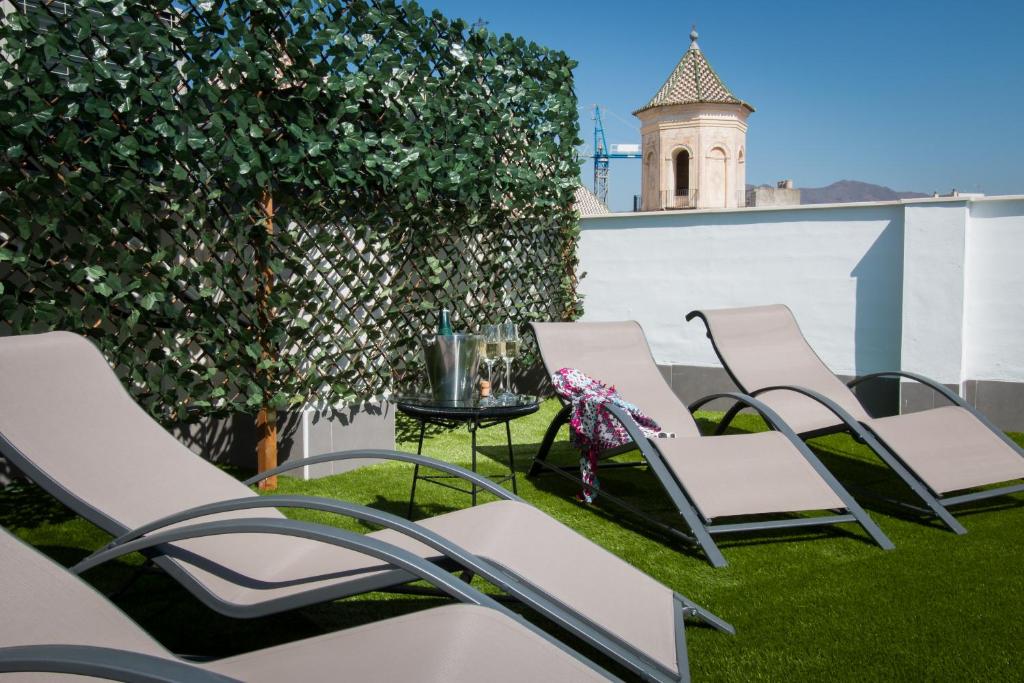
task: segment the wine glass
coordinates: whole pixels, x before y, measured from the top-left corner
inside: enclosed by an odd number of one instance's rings
[[[511,391],[511,364],[518,353],[520,345],[520,340],[517,326],[511,322],[506,322],[500,326],[500,333],[501,341],[500,348],[501,352],[500,356],[505,364],[505,386],[498,398],[502,403],[513,403],[517,395]]]
[[[483,327],[482,333],[479,337],[481,341],[481,355],[487,368],[487,379],[491,388],[491,392],[488,396],[483,398],[480,403],[486,406],[493,405],[497,402],[494,393],[493,370],[493,364],[497,361],[500,356],[501,338],[501,332],[499,326],[491,324]]]

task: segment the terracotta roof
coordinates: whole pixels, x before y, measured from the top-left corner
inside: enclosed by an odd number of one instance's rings
[[[751,111],[755,111],[752,106],[735,97],[707,61],[697,43],[697,34],[695,29],[690,35],[691,45],[655,96],[643,107],[633,112],[634,115],[658,106],[700,103],[714,103],[737,104],[747,107]]]
[[[576,187],[574,202],[574,207],[579,214],[583,217],[597,215],[603,215],[611,213],[607,208],[588,188],[581,186]]]

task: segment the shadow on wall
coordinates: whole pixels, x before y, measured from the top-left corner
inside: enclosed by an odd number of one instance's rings
[[[901,359],[902,299],[904,244],[903,214],[891,221],[849,274],[856,280],[855,307],[855,371],[858,376],[875,372],[900,369]],[[858,386],[855,392],[870,413],[877,417],[897,414],[899,410],[899,381],[895,379],[881,379]]]
[[[228,465],[255,471],[257,436],[254,415],[237,414],[223,418],[211,418],[198,423],[179,425],[169,430],[174,436],[192,451],[217,464]],[[289,453],[294,445],[301,425],[301,413],[280,411],[278,415],[278,453]]]

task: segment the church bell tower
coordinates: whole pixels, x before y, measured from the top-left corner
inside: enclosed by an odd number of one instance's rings
[[[689,48],[660,89],[645,106],[633,112],[641,121],[642,149],[642,177],[641,210],[731,208],[745,206],[745,171],[747,118],[755,108],[733,95],[709,64],[697,42],[698,35],[694,26]]]

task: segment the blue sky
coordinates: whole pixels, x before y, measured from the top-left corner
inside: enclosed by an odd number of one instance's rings
[[[462,0],[422,0],[423,6],[469,20],[484,19],[493,32],[509,32],[564,51],[579,62],[574,79],[581,109],[581,132],[590,150],[592,136],[591,107],[599,103],[606,110],[605,127],[609,143],[640,142],[637,121],[631,114],[655,93],[689,45],[690,24],[697,23],[704,54],[734,94],[757,108],[749,119],[747,182],[761,184],[792,177],[798,186],[817,187],[842,179],[854,179],[922,192],[958,190],[1002,194],[1024,194],[1024,2],[985,0],[952,3],[945,0],[771,1],[715,1],[658,2],[651,0],[572,2],[565,0],[521,0],[497,2]],[[640,185],[639,160],[611,161],[609,202],[613,210],[629,210]],[[585,184],[591,185],[592,165],[588,160],[582,172]]]

